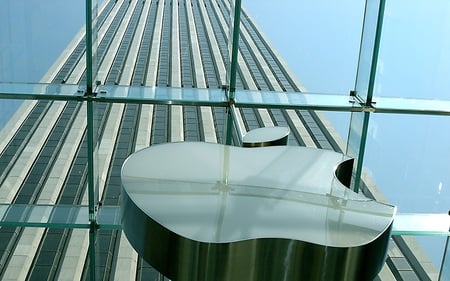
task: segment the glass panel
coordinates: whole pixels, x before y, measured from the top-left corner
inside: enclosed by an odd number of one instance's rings
[[[390,113],[388,112],[398,113],[425,114],[436,115],[450,115],[450,101],[446,100],[426,99],[404,98],[400,98],[378,97],[376,104],[376,112]]]
[[[431,1],[419,0],[412,1],[403,0],[399,1],[387,1],[381,42],[374,96],[397,97],[408,97],[434,99],[444,99],[449,100],[450,83],[448,78],[450,71],[450,35],[448,31],[450,27],[450,19],[448,15],[450,11],[450,2],[445,0],[435,0]]]
[[[204,107],[206,111],[208,118],[203,119],[203,122],[207,121],[207,124],[203,124],[205,129],[208,128],[207,130],[204,130],[205,138],[205,142],[215,142],[219,143],[224,144],[226,143],[227,129],[227,124],[228,112],[227,108],[223,107],[213,106],[209,114],[209,109]],[[211,124],[212,119],[215,121]]]
[[[48,0],[38,1],[16,0],[4,0],[0,12],[0,51],[0,82],[29,82],[36,83],[41,82],[48,83],[53,82],[60,83],[68,73],[60,73],[59,68],[66,57],[71,54],[65,49],[74,50],[78,44],[85,44],[80,39],[72,40],[75,34],[84,32],[83,26],[85,21],[84,15],[85,7],[84,1],[68,1]]]
[[[449,235],[450,223],[450,217],[446,214],[419,214],[401,213],[396,215],[393,226],[392,235]]]
[[[229,100],[234,100],[236,91],[237,81],[238,58],[241,17],[241,13],[242,9],[241,0],[230,1],[230,18],[228,26],[228,56],[224,56],[227,72],[227,83],[229,92],[227,92]],[[231,105],[228,110],[227,121],[226,138],[225,142],[227,145],[231,145],[233,140],[233,131],[238,131],[235,135],[234,141],[237,145],[241,145],[242,139],[239,124],[236,120],[236,114],[234,105]]]
[[[287,145],[312,147],[332,150],[344,153],[350,116],[350,113],[344,112],[331,112],[274,108],[247,108],[239,107],[235,108],[234,121],[234,145],[239,145],[238,136],[244,137],[249,147],[252,142],[270,144],[283,144],[286,131],[282,129],[278,130],[255,130],[264,127],[272,127],[274,126],[285,127],[289,129],[289,134],[287,140]],[[252,134],[246,136],[250,131]]]
[[[316,112],[321,118],[321,120],[325,128],[324,132],[328,132],[333,138],[342,153],[346,153],[346,146],[348,142],[348,133],[350,126],[351,116],[351,112],[337,112],[327,111],[325,112]]]
[[[101,229],[121,229],[121,222],[120,207],[118,206],[101,206],[98,213],[97,217],[97,221]]]
[[[230,5],[229,9],[230,13],[230,18],[226,21],[229,22],[228,27],[228,53],[225,54],[224,59],[226,65],[227,75],[227,83],[233,96],[236,88],[237,66],[237,57],[239,44],[240,28],[241,20],[240,22],[241,8],[242,10],[241,0],[234,0],[230,1]],[[234,96],[231,97],[234,98]]]
[[[10,132],[14,129],[10,128],[5,128],[6,125],[13,122],[13,121],[10,120],[15,120],[19,117],[14,116],[16,115],[20,115],[20,108],[23,102],[23,101],[18,100],[0,99],[0,131],[6,130],[1,134]],[[3,139],[4,141],[4,138],[0,138]]]
[[[0,96],[3,98],[32,99],[64,100],[78,100],[82,95],[83,97],[84,92],[78,85],[56,84],[28,84],[6,83],[2,83],[0,86]]]
[[[324,94],[315,93],[287,92],[252,91],[238,90],[236,93],[236,102],[237,106],[258,107],[262,105],[269,107],[280,108],[278,107],[289,108],[299,108],[308,109],[325,110],[346,111],[350,111],[355,106],[359,106],[350,102],[348,96]]]
[[[240,83],[244,88],[281,91],[304,91],[326,93],[337,93],[348,96],[350,90],[354,87],[363,19],[365,1],[328,1],[324,0],[314,1],[285,0],[279,1],[254,1],[244,0],[241,5],[245,8],[242,17],[240,52],[242,56],[239,62],[240,70],[240,80],[247,83]],[[283,73],[290,72],[289,66],[299,81],[287,79]],[[268,46],[273,45],[281,55],[268,50]],[[255,56],[250,56],[249,49],[258,50]],[[252,73],[254,83],[249,81],[249,76],[248,72]],[[257,46],[253,46],[249,38],[254,38]],[[289,67],[284,63],[282,57],[288,62]],[[265,44],[265,39],[271,42]]]
[[[375,64],[378,53],[378,49],[382,25],[383,10],[384,0],[376,0],[374,1],[366,1],[363,30],[361,41],[360,51],[358,65],[356,83],[355,87],[356,95],[360,97],[365,102],[372,99],[373,92],[373,81],[377,65]]]
[[[395,280],[438,280],[439,270],[442,257],[443,248],[445,241],[445,237],[441,236],[396,236],[392,236],[392,242],[388,253],[388,257],[386,262],[395,277]],[[428,250],[430,245],[435,245],[438,253],[431,257]]]
[[[450,238],[448,237],[446,241],[446,245],[444,253],[444,255],[442,263],[440,275],[440,279],[438,280],[442,281],[449,280],[450,278],[450,244],[449,242]]]
[[[129,243],[124,233],[120,230],[107,230],[99,229],[95,235],[95,267],[95,280],[104,280],[109,275],[111,279],[122,280],[135,280],[170,281],[169,279],[161,274],[142,258],[138,256]]]
[[[64,228],[68,227],[72,228],[89,228],[88,214],[88,210],[87,206],[61,205],[42,205],[0,204],[0,226],[7,226],[41,227]]]
[[[407,261],[404,267],[398,264],[394,264],[398,270],[397,274],[403,275],[404,280],[414,280],[417,278],[411,278],[410,273],[406,272],[415,270],[415,275],[419,276],[419,280],[438,280],[439,270],[441,267],[442,260],[445,247],[446,236],[441,234],[438,235],[429,233],[428,234],[421,232],[415,234],[411,232],[406,237],[405,235],[399,236],[400,233],[395,231],[396,223],[394,220],[394,226],[392,239],[396,242],[390,246],[392,247],[398,247],[401,252],[394,250],[389,253],[392,263],[392,257],[394,258],[405,256]],[[425,217],[432,218],[440,217],[436,215],[421,215],[422,219],[416,215],[417,223],[423,225],[427,224],[432,227],[430,223],[425,222]]]
[[[100,104],[96,102],[88,101],[87,104],[87,139],[88,144],[87,148],[88,168],[88,193],[89,213],[89,217],[91,221],[95,220],[96,213],[99,201],[99,184],[100,178],[99,171],[105,167],[100,167],[99,149],[100,145],[100,138],[103,133],[105,118],[108,113],[107,104]]]
[[[117,280],[127,279],[128,280],[134,280],[134,275],[132,278],[133,267],[132,265],[136,260],[137,253],[133,252],[129,244],[124,241],[125,237],[121,230],[100,230],[95,231],[95,244],[94,248],[95,252],[95,280],[107,280],[109,276],[117,278]],[[124,255],[128,255],[125,260]],[[122,251],[126,250],[126,254]],[[92,262],[91,266],[90,270],[92,270]],[[135,262],[133,266],[137,266]],[[127,271],[125,272],[119,272],[121,271]],[[123,275],[119,274],[123,273]]]
[[[107,5],[108,0],[103,3],[103,0],[88,0],[92,2],[91,3],[91,7],[92,15],[91,13],[92,25],[91,51],[92,57],[91,61],[92,81],[93,85],[87,85],[95,87],[97,79],[99,64],[97,53],[98,43],[98,35],[99,29],[102,23],[102,17],[99,17],[99,8],[101,12],[105,12]]]
[[[166,104],[206,105],[218,105],[227,106],[227,100],[225,96],[225,91],[218,89],[183,88],[148,87],[132,86],[103,86],[100,91],[100,93],[97,97],[102,101],[123,102],[136,102],[143,103]]]
[[[351,187],[354,191],[358,192],[360,188],[363,161],[366,143],[367,132],[369,121],[370,114],[366,112],[353,112],[351,115],[346,151],[347,155],[354,158],[355,160],[353,167],[353,172],[352,176]]]
[[[447,213],[450,205],[450,175],[447,161],[450,157],[450,148],[448,144],[450,124],[448,118],[439,116],[403,115],[373,114],[370,123],[366,148],[366,160],[364,164],[366,172],[374,181],[389,201],[398,206],[400,212],[431,213]]]
[[[82,204],[86,181],[87,145],[84,140],[86,125],[86,110],[83,103],[71,101],[23,101],[18,110],[8,122],[1,133],[0,154],[1,171],[0,176],[0,198],[2,204],[56,204],[75,205]]]
[[[87,262],[89,262],[86,273],[86,276],[89,276],[89,281],[98,280],[98,276],[100,276],[101,270],[98,266],[100,259],[101,253],[98,251],[100,250],[99,246],[100,242],[98,239],[98,232],[100,232],[96,229],[92,229],[92,227],[89,231],[89,236],[88,257]]]
[[[439,271],[441,267],[444,253],[445,245],[447,239],[446,236],[439,235],[441,236],[411,236],[403,237],[407,242],[411,241],[416,240],[424,252],[422,255],[416,254],[416,257],[424,269],[428,276],[430,276],[432,280],[438,280]],[[412,249],[417,251],[417,247],[409,247]]]
[[[157,281],[169,281],[169,279],[160,274],[151,266],[147,262],[137,255],[128,241],[124,233],[120,230],[109,230],[99,229],[95,235],[95,243],[94,247],[95,251],[95,280],[122,280]]]
[[[365,185],[378,200],[387,201],[397,206],[400,213],[424,213],[447,214],[450,203],[450,177],[448,161],[450,157],[450,148],[448,144],[450,124],[447,117],[437,116],[372,114],[367,139],[363,178]],[[422,245],[430,256],[436,256],[435,252],[430,252],[428,245]]]

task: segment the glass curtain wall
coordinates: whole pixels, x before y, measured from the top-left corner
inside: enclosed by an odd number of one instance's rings
[[[427,253],[441,274],[440,280],[447,280],[450,265],[445,243],[449,228],[448,211],[449,196],[447,128],[450,116],[448,73],[450,69],[448,18],[449,4],[445,1],[392,1],[388,0],[358,1],[352,14],[344,9],[335,9],[319,1],[301,8],[301,13],[315,15],[316,22],[284,22],[283,12],[298,13],[299,5],[296,1],[254,3],[244,1],[238,35],[226,27],[236,15],[229,10],[240,6],[240,1],[232,5],[226,0],[216,13],[222,39],[235,38],[221,52],[227,63],[220,87],[207,89],[122,85],[120,73],[109,85],[103,65],[103,44],[118,44],[106,30],[103,14],[109,8],[108,1],[87,0],[70,4],[52,0],[40,1],[40,5],[17,0],[8,2],[0,12],[0,87],[1,107],[0,132],[6,144],[15,131],[29,142],[38,142],[34,152],[43,164],[29,163],[17,157],[24,148],[19,145],[8,148],[1,142],[2,175],[15,173],[24,183],[2,184],[1,192],[5,192],[5,186],[20,186],[24,195],[13,198],[3,195],[0,205],[2,211],[1,230],[6,233],[33,231],[48,238],[55,231],[71,229],[75,235],[88,237],[89,277],[92,281],[107,268],[97,254],[105,249],[98,241],[115,239],[115,230],[121,229],[118,208],[115,202],[121,179],[111,178],[106,183],[104,175],[106,159],[114,159],[111,169],[120,169],[126,155],[149,144],[168,141],[162,132],[132,148],[119,139],[117,143],[125,146],[123,154],[110,154],[112,144],[98,142],[114,130],[125,139],[131,134],[139,139],[139,133],[104,123],[105,115],[123,110],[122,120],[132,122],[135,112],[152,112],[163,115],[177,110],[177,105],[191,106],[191,109],[212,106],[222,117],[224,132],[216,132],[221,143],[228,132],[237,144],[240,136],[253,128],[275,125],[288,125],[299,133],[321,129],[299,125],[308,123],[308,119],[321,120],[324,127],[340,136],[334,147],[328,147],[316,139],[305,138],[305,145],[340,150],[355,158],[352,187],[355,191],[372,193],[375,198],[393,203],[408,220],[394,230],[393,234],[421,235],[428,245],[427,236],[439,240]],[[263,67],[271,50],[266,44],[252,45],[274,29],[278,37],[269,37],[278,50],[278,42],[289,41],[292,49],[308,54],[310,62],[323,64],[312,70],[303,68],[301,58],[287,56],[287,62],[301,60],[292,70],[302,81],[319,77],[324,80],[310,87],[295,81],[282,81],[279,71],[273,65],[286,66],[282,60]],[[51,181],[54,175],[45,174],[45,179],[37,178],[38,172],[50,170],[44,164],[61,155],[72,155],[76,165],[61,168],[73,185],[83,185],[82,194],[73,194],[67,188],[65,197],[38,198],[47,189],[54,190],[60,183]],[[46,129],[23,126],[19,129],[11,125],[24,116],[28,116],[52,125]],[[348,20],[352,30],[334,30],[341,19]],[[73,67],[54,73],[61,63],[68,60],[76,61]],[[64,142],[78,140],[81,145],[74,150],[65,150]],[[65,121],[80,129],[68,132],[62,129]],[[335,16],[320,20],[324,6]],[[235,67],[231,62],[233,46],[238,47]],[[40,138],[27,135],[30,130],[41,130]],[[248,15],[261,22],[260,28],[248,21]],[[240,123],[240,116],[247,116],[256,122]],[[428,215],[432,218],[417,227],[422,215]],[[246,76],[256,74],[255,83],[247,83]],[[385,198],[369,189],[372,182]],[[39,194],[30,194],[39,185],[43,187]],[[230,89],[232,78],[236,79],[236,89]],[[226,115],[226,108],[231,108],[237,113]],[[148,119],[138,126],[142,128],[152,122]],[[209,135],[204,132],[200,139],[208,141]],[[258,50],[257,55],[250,55],[248,49]],[[190,125],[193,129],[198,119],[193,118]],[[267,11],[259,13],[254,4]],[[304,44],[302,40],[314,41],[312,45]],[[56,121],[55,116],[64,116],[63,121]],[[398,34],[403,34],[406,40],[399,40]],[[408,238],[398,242],[408,245]],[[291,123],[283,123],[288,115]],[[341,65],[345,65],[348,69],[341,71]],[[317,32],[315,37],[307,30]],[[339,72],[345,72],[345,77],[339,76]],[[74,111],[83,113],[74,117]],[[343,37],[330,37],[338,33]],[[32,166],[37,169],[34,177]]]

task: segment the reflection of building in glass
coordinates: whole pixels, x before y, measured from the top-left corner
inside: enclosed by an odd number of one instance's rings
[[[111,1],[105,2],[99,11],[98,56],[99,65],[98,80],[105,85],[122,85],[219,89],[226,84],[226,75],[229,4],[227,0],[207,1],[194,0],[176,1]],[[86,105],[80,102],[44,101],[27,101],[22,105],[20,113],[2,134],[1,150],[0,203],[33,204],[87,204],[87,172]],[[104,206],[118,205],[120,192],[120,168],[125,158],[134,151],[153,144],[174,141],[191,141],[224,142],[225,108],[161,105],[111,104],[96,104],[96,120],[100,128],[99,166],[101,199]],[[2,280],[76,280],[89,278],[88,230],[2,227],[0,231],[1,254],[0,275]],[[275,91],[301,91],[302,87],[245,14],[242,20],[237,89]],[[300,110],[240,108],[237,115],[245,131],[261,127],[277,125],[290,127],[289,145],[297,145],[342,151],[342,146],[327,122],[317,112]],[[101,280],[158,280],[157,273],[134,252],[120,231],[100,229],[97,243],[98,273]],[[44,82],[72,84],[85,83],[85,41],[80,37],[74,40],[44,78]],[[380,275],[381,280],[412,280],[426,271],[420,266],[423,258],[399,250],[396,244],[392,244],[387,263]],[[400,245],[405,244],[403,239],[398,239]]]

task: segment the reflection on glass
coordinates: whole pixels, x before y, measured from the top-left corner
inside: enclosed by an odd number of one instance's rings
[[[450,27],[450,20],[448,16],[450,9],[450,2],[445,0],[436,0],[432,1],[418,0],[411,1],[402,0],[400,1],[387,1],[383,27],[374,96],[403,97],[449,99],[450,82],[449,78],[450,68],[450,35],[448,31]]]
[[[0,12],[0,82],[52,82],[52,78],[46,75],[47,70],[51,69],[63,60],[57,60],[58,56],[64,56],[63,50],[67,47],[71,48],[77,42],[71,41],[75,34],[81,30],[84,23],[84,1],[66,1],[48,0],[38,1],[16,0],[4,0]]]

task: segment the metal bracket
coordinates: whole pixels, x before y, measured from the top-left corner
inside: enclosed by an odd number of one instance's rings
[[[86,92],[85,88],[81,87],[79,87],[76,93],[77,96],[85,96]]]
[[[356,107],[352,108],[352,111],[355,112],[367,112],[372,113],[376,112],[376,108],[375,106],[376,102],[371,101],[370,105],[367,105],[365,101],[360,97],[357,94],[356,90],[350,90],[349,97],[349,103],[353,104],[357,104],[361,107]]]
[[[365,103],[357,94],[356,90],[350,90],[349,97],[349,102],[352,103],[356,103],[363,104]]]
[[[374,106],[370,105],[369,106],[367,105],[362,105],[362,112],[376,113],[374,112],[376,112],[376,108]]]

